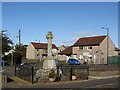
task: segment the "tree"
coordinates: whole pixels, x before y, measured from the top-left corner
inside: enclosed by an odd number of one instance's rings
[[[26,51],[27,45],[20,44],[20,46],[18,45],[15,46],[15,51],[17,52],[21,52],[23,58],[27,57],[26,56]]]
[[[12,41],[7,35],[2,33],[2,54],[4,54],[4,52],[8,52],[12,47],[13,42]]]
[[[26,57],[26,49],[27,45],[19,44],[21,45],[17,45],[15,46],[14,59],[14,63],[19,64],[23,63],[22,62],[22,59]]]

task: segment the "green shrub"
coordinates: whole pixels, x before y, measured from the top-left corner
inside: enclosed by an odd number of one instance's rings
[[[11,62],[11,54],[7,54],[9,55],[4,56],[4,58],[7,64],[9,65]]]
[[[14,63],[19,64],[23,63],[22,62],[22,58],[23,56],[21,52],[20,51],[14,52],[13,56],[14,62]]]
[[[55,78],[56,76],[55,72],[52,68],[51,71],[49,73],[49,78]]]

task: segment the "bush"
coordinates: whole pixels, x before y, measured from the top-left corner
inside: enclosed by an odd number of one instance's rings
[[[56,76],[55,71],[52,69],[49,73],[49,78],[55,78]]]
[[[19,64],[23,63],[22,62],[22,57],[23,57],[21,52],[17,51],[18,52],[15,52],[13,56],[14,62],[14,63]]]
[[[5,58],[2,58],[6,61],[7,65],[10,65],[11,61],[11,54],[9,54],[3,57]]]

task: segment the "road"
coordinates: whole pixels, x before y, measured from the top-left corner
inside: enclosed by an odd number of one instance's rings
[[[39,88],[93,88],[97,87],[101,85],[111,84],[114,83],[118,83],[118,81],[120,78],[119,76],[119,78],[117,77],[113,77],[111,78],[101,79],[86,81],[80,82],[76,82],[61,84],[54,84],[42,86],[39,86]],[[109,87],[108,86],[108,88],[109,88]]]
[[[75,82],[77,81],[62,82],[56,83],[58,82],[52,83],[47,84],[49,83],[46,84],[45,83],[43,84],[37,84],[39,83],[31,84],[14,84],[16,85],[12,84],[9,84],[4,86],[3,84],[3,88],[7,87],[12,88],[40,88],[44,89],[42,88],[46,89],[44,88],[49,89],[47,88],[51,89],[50,88],[54,89],[52,88],[67,89],[74,89],[79,88],[77,89],[82,88],[118,88],[120,85],[120,80],[118,83],[118,81],[120,78],[119,76],[119,78],[117,77],[114,77],[110,78],[105,78],[101,79],[89,80],[79,81]]]
[[[3,88],[44,88],[48,89],[53,88],[68,89],[84,88],[118,88],[120,85],[120,76],[119,78],[117,77],[112,77],[110,78],[97,79],[91,80],[77,81],[62,82],[58,82],[57,84],[57,82],[51,83],[40,83],[30,84],[32,83],[27,84],[26,82],[26,84],[22,83],[24,84],[10,83],[3,85]]]

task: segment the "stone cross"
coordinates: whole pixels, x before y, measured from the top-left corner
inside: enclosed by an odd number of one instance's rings
[[[53,35],[51,31],[50,30],[46,36],[47,41],[48,39],[48,46],[47,53],[48,51],[47,55],[49,59],[50,58],[52,57],[52,43]]]
[[[43,78],[47,77],[48,78],[50,70],[53,69],[55,70],[55,73],[57,73],[56,64],[54,59],[52,55],[52,42],[53,36],[51,31],[50,30],[46,36],[46,38],[48,41],[47,55],[47,57],[44,61],[43,64],[43,68],[38,70],[36,74],[35,78]]]
[[[54,59],[52,55],[52,42],[53,36],[51,31],[50,30],[46,36],[46,38],[48,41],[47,55],[47,57],[45,61],[44,59],[43,65],[43,69],[54,69],[52,68],[56,69],[56,64]]]

